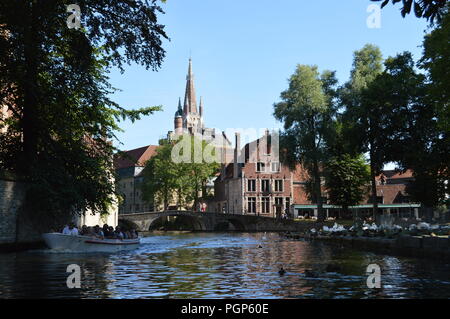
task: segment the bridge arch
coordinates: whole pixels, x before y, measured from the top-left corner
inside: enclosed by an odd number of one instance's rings
[[[175,212],[172,213],[168,212],[166,213],[160,214],[149,223],[148,228],[149,231],[155,230],[159,227],[166,227],[170,226],[175,228],[179,226],[180,227],[188,227],[185,229],[173,229],[176,230],[184,230],[203,231],[207,230],[202,220],[198,217],[190,214]],[[171,217],[175,217],[175,220],[172,220],[172,225],[168,225],[167,219]]]
[[[245,231],[247,230],[244,223],[240,220],[237,218],[227,218],[220,221],[215,224],[213,230],[216,231]]]
[[[302,231],[310,226],[288,220],[279,220],[266,217],[243,215],[238,214],[234,215],[212,212],[203,212],[203,213],[188,211],[167,211],[165,212],[148,212],[132,214],[123,214],[119,215],[119,221],[130,221],[135,224],[132,226],[137,226],[138,231],[147,231],[155,229],[157,224],[169,216],[177,216],[185,224],[189,226],[185,230],[204,231],[293,231]]]
[[[118,222],[118,226],[119,226],[123,229],[133,229],[138,230],[141,228],[138,224],[133,221],[126,219],[119,218]]]

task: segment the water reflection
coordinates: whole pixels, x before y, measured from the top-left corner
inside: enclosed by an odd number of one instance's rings
[[[145,238],[140,248],[134,251],[115,254],[76,254],[41,251],[0,255],[0,298],[213,298],[450,298],[449,264],[359,252],[318,243],[285,240],[277,234],[267,234],[263,240],[263,234],[185,234],[173,236],[154,236]],[[372,290],[366,287],[366,266],[374,263],[379,264],[382,270],[382,289]],[[72,289],[66,288],[66,269],[69,264],[79,264],[82,270],[82,289]],[[287,272],[282,277],[277,272],[282,265]]]

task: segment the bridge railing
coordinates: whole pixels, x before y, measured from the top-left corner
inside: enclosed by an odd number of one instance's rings
[[[155,215],[162,214],[194,214],[198,215],[205,214],[213,214],[225,216],[244,216],[255,217],[263,219],[277,219],[276,217],[270,216],[262,216],[254,214],[244,214],[246,213],[238,214],[231,213],[215,212],[203,212],[199,211],[177,210],[167,210],[169,211],[148,212],[144,212],[125,214],[119,214],[119,218],[122,217],[143,216]]]

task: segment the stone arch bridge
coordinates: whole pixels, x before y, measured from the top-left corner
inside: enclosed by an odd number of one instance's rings
[[[177,211],[167,211],[163,212],[154,212],[130,214],[123,214],[119,215],[119,221],[131,223],[135,226],[138,231],[147,231],[151,230],[153,225],[159,220],[173,216],[183,217],[188,221],[194,231],[214,231],[230,229],[238,231],[300,231],[305,230],[305,223],[301,223],[290,220],[281,220],[273,218],[250,215],[239,215],[219,213],[207,212]]]

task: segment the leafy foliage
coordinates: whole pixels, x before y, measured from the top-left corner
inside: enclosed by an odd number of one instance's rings
[[[359,204],[364,198],[367,191],[367,185],[370,180],[370,168],[367,164],[363,156],[353,157],[348,154],[341,154],[343,155],[333,157],[327,161],[325,172],[325,183],[329,200],[331,204],[347,207]]]
[[[202,155],[209,150],[208,143],[190,135],[183,135],[178,140],[171,142],[165,141],[158,149],[157,154],[148,161],[144,170],[144,181],[142,185],[143,198],[149,202],[156,200],[162,203],[166,211],[171,201],[176,199],[179,208],[190,205],[195,210],[200,199],[200,192],[203,198],[207,197],[206,190],[206,183],[218,172],[219,166],[218,162],[209,163],[203,160],[196,162],[194,157],[196,144],[200,148]],[[174,148],[177,143],[183,143],[186,142],[187,147],[183,149],[183,154],[175,154],[183,156],[184,152],[188,152],[187,161],[178,163],[173,160]]]
[[[47,0],[1,1],[0,9],[0,105],[6,105],[12,115],[6,121],[0,120],[3,126],[8,125],[7,133],[0,135],[0,167],[14,171],[29,181],[28,202],[37,216],[49,215],[49,219],[59,214],[70,212],[75,213],[87,209],[97,212],[105,212],[113,202],[114,185],[112,172],[112,157],[114,150],[110,140],[115,138],[114,132],[119,130],[117,121],[128,118],[133,121],[160,109],[159,107],[145,107],[134,110],[127,110],[113,102],[109,97],[116,90],[108,83],[107,70],[114,66],[122,68],[123,63],[135,62],[153,69],[159,68],[164,56],[161,40],[167,37],[162,26],[157,23],[157,14],[163,12],[155,1],[84,0],[78,2],[82,11],[82,30],[69,29],[65,23],[69,15],[66,10],[69,1]]]
[[[419,62],[419,66],[426,71],[428,75],[429,87],[430,93],[435,104],[434,106],[437,111],[437,118],[440,129],[446,132],[447,137],[450,130],[450,94],[449,90],[450,84],[450,47],[449,43],[450,33],[450,4],[446,6],[445,14],[440,22],[432,32],[425,36],[423,44],[424,51],[423,56]]]
[[[384,118],[389,116],[389,112],[383,104],[378,103],[377,97],[369,89],[376,85],[377,76],[383,71],[382,60],[382,55],[379,48],[370,44],[366,44],[362,49],[355,52],[352,70],[350,79],[340,90],[340,102],[344,110],[343,119],[344,123],[349,123],[347,133],[352,136],[350,139],[354,144],[352,148],[359,153],[369,153],[372,189],[372,201],[374,204],[374,216],[377,212],[376,197],[376,185],[375,178],[380,172],[387,161],[386,156],[387,152],[385,148],[386,140],[384,124],[385,124]]]
[[[434,196],[429,196],[434,207],[438,203],[443,203],[450,204],[449,196],[450,192],[450,91],[450,47],[449,43],[450,33],[450,3],[445,8],[445,12],[442,19],[433,31],[425,37],[423,45],[424,49],[423,57],[419,62],[419,66],[427,72],[427,89],[429,100],[428,117],[421,117],[420,120],[428,119],[428,123],[421,124],[420,130],[426,126],[428,129],[430,139],[427,144],[421,144],[428,147],[421,148],[424,150],[422,163],[417,163],[416,167],[426,167],[432,164],[431,172],[425,172],[424,176],[418,176],[420,170],[417,170],[417,179],[431,179],[432,185],[436,186],[427,188],[433,190]],[[413,192],[420,195],[421,191],[418,189]],[[431,125],[428,124],[432,121]]]
[[[401,10],[401,13],[403,17],[410,13],[413,8],[415,15],[419,18],[423,17],[433,23],[435,19],[440,20],[442,10],[445,6],[448,0],[385,0],[371,0],[377,2],[383,1],[381,8],[385,7],[391,1],[393,5],[399,2],[402,2],[403,6]]]
[[[284,122],[285,132],[282,133],[280,140],[281,149],[286,149],[291,155],[283,157],[290,162],[301,162],[308,171],[311,178],[311,186],[306,188],[310,191],[310,197],[318,204],[320,221],[324,218],[322,206],[321,175],[320,163],[325,159],[326,153],[325,138],[329,132],[335,110],[333,102],[335,95],[335,86],[337,82],[334,72],[326,71],[320,76],[316,66],[299,65],[289,81],[289,88],[281,93],[281,102],[274,104],[274,114],[277,119]]]
[[[447,72],[450,70],[450,53],[448,43],[450,36],[450,16],[447,10],[443,18],[433,31],[424,38],[424,54],[418,65],[425,71],[425,75],[414,70],[415,64],[411,56],[407,55],[406,62],[396,60],[392,61],[395,68],[395,78],[390,82],[393,90],[391,100],[397,104],[394,113],[398,123],[394,131],[398,133],[393,137],[392,143],[398,151],[397,156],[398,162],[402,168],[412,168],[415,180],[410,186],[408,190],[413,199],[424,204],[429,207],[435,207],[448,203],[450,173],[449,169],[450,163],[450,118],[449,107],[450,103],[448,91],[450,84]],[[404,102],[398,102],[399,97],[403,97]]]

